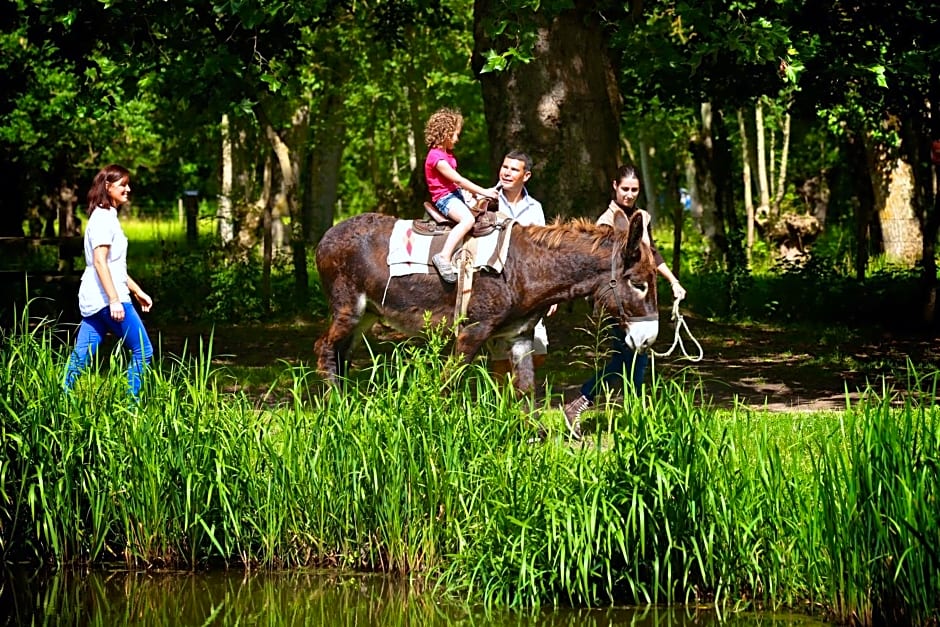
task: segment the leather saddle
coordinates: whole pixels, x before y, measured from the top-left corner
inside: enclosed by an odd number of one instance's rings
[[[498,201],[480,197],[470,208],[475,218],[474,226],[470,233],[471,237],[483,237],[500,228],[500,221],[497,216]],[[457,223],[442,215],[431,202],[424,202],[424,208],[427,214],[426,218],[413,221],[413,231],[418,234],[433,236],[447,234]]]

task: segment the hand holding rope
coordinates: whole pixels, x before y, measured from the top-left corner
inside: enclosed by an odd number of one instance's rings
[[[675,334],[673,342],[669,349],[663,353],[650,349],[653,356],[658,357],[666,357],[672,354],[672,353],[678,345],[682,352],[683,357],[691,361],[696,362],[700,361],[704,355],[703,349],[697,339],[693,336],[686,323],[680,311],[680,304],[685,295],[684,290],[680,297],[677,296],[674,300],[671,319],[675,325]],[[698,350],[698,356],[691,356],[686,349],[685,345],[681,336],[681,332],[684,327],[689,338],[695,345]]]

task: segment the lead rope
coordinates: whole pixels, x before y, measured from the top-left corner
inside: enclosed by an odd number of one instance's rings
[[[673,304],[671,320],[675,323],[675,333],[673,342],[669,349],[664,353],[660,353],[654,350],[649,350],[654,357],[666,357],[671,355],[678,345],[681,349],[683,357],[693,362],[701,361],[704,355],[704,352],[699,342],[692,334],[680,311],[680,304],[682,299],[676,299]],[[683,327],[689,338],[695,345],[698,350],[698,356],[693,356],[689,354],[682,339],[681,334]]]

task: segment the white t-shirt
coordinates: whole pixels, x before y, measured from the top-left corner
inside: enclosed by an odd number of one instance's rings
[[[94,249],[99,246],[109,246],[108,265],[113,283],[121,302],[130,302],[130,293],[127,283],[128,276],[126,259],[128,242],[119,222],[117,209],[98,206],[92,213],[88,220],[84,234],[84,252],[86,267],[82,275],[79,291],[79,304],[80,312],[83,317],[91,316],[109,305],[109,300],[94,266]]]

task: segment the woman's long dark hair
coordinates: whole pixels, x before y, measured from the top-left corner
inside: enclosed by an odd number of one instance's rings
[[[624,164],[619,167],[616,173],[616,177],[612,180],[616,186],[621,181],[628,178],[636,178],[639,182],[639,176],[635,167],[629,164]]]
[[[95,176],[87,196],[88,203],[86,212],[90,215],[98,206],[106,207],[112,207],[112,202],[107,190],[109,184],[116,183],[124,179],[130,179],[130,172],[123,166],[116,164],[110,164],[99,171]]]

